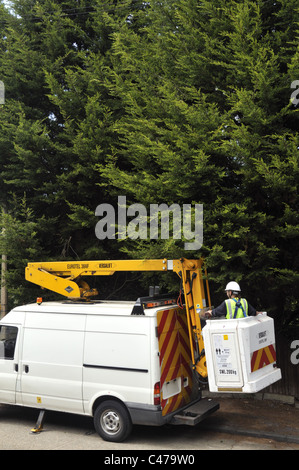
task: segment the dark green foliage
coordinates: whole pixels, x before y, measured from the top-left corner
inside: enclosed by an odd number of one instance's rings
[[[278,327],[284,328],[298,324],[298,191],[299,105],[291,101],[292,82],[299,79],[299,9],[296,1],[171,0],[146,2],[126,0],[64,1],[11,1],[17,16],[1,8],[0,78],[6,85],[6,102],[0,108],[0,201],[15,221],[23,220],[13,201],[25,198],[34,226],[35,254],[36,258],[69,259],[143,257],[149,258],[206,257],[214,304],[222,301],[225,283],[233,279],[240,282],[244,294],[252,304],[274,316]],[[204,204],[204,242],[200,251],[184,251],[183,240],[96,240],[94,230],[97,219],[94,214],[98,204],[109,203],[116,207],[118,195],[127,196],[127,204],[140,203],[148,207],[153,203]],[[165,288],[177,282],[168,277],[160,277]],[[137,289],[144,289],[149,280],[146,275]],[[16,273],[19,269],[12,260],[11,270]],[[14,302],[24,302],[20,295]],[[109,296],[109,283],[104,290]]]

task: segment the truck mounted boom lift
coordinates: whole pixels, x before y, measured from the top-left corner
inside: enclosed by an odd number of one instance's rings
[[[26,280],[64,296],[70,300],[44,302],[40,296],[36,302],[14,307],[0,322],[0,402],[36,408],[41,411],[34,432],[41,431],[46,410],[60,411],[93,417],[95,429],[103,439],[119,443],[127,438],[134,424],[160,426],[169,423],[195,426],[219,408],[219,404],[203,397],[200,384],[208,384],[210,392],[255,393],[281,379],[281,371],[276,364],[276,355],[274,321],[264,311],[257,315],[238,318],[220,318],[208,320],[202,326],[201,319],[211,304],[207,274],[203,259],[175,259],[72,261],[28,263],[25,272]],[[144,272],[175,272],[180,278],[179,298],[170,294],[159,295],[156,288],[150,288],[150,295],[127,302],[121,301],[91,300],[98,293],[96,289],[91,289],[87,282],[94,276],[109,276],[119,271]]]
[[[191,260],[183,258],[174,260],[160,259],[138,260],[109,260],[70,262],[69,261],[28,263],[25,272],[26,280],[72,299],[87,299],[98,294],[97,289],[91,289],[81,277],[92,276],[111,275],[118,271],[153,271],[160,272],[173,271],[181,278],[181,291],[183,289],[193,369],[203,378],[207,378],[207,369],[202,331],[199,313],[203,309],[211,305],[209,286],[203,259]]]

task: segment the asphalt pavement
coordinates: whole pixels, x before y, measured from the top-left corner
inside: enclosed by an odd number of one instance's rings
[[[272,400],[256,400],[253,394],[251,397],[245,398],[230,397],[217,399],[220,405],[220,410],[207,418],[201,425],[207,430],[247,436],[264,438],[284,442],[299,444],[299,408],[291,405]]]
[[[30,429],[35,426],[39,410],[6,405],[0,405],[0,450],[96,450],[101,451],[98,462],[108,463],[124,454],[128,456],[147,455],[143,460],[140,456],[139,464],[154,463],[154,459],[164,455],[163,459],[167,459],[169,454],[179,456],[183,453],[198,462],[200,450],[299,450],[299,409],[294,406],[267,400],[260,401],[253,399],[219,398],[220,409],[196,426],[166,426],[162,427],[134,426],[132,434],[125,443],[116,444],[103,441],[94,430],[93,421],[90,417],[54,412],[47,412],[43,431],[39,434],[32,434]],[[123,462],[133,465],[134,461]],[[160,465],[166,462],[158,461]],[[152,461],[148,462],[149,457]]]

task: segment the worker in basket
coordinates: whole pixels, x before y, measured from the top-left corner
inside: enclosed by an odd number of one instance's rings
[[[243,318],[249,316],[254,316],[260,313],[255,310],[247,301],[247,300],[241,297],[241,289],[238,283],[234,281],[230,281],[227,285],[225,289],[228,299],[224,301],[216,308],[205,311],[204,318],[219,317],[225,316],[228,319],[234,319]]]

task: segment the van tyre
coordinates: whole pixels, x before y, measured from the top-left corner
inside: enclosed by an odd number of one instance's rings
[[[121,442],[125,440],[130,434],[132,429],[132,424],[131,419],[128,412],[124,406],[120,403],[116,401],[112,400],[108,400],[101,403],[96,409],[94,416],[94,425],[97,432],[104,440],[114,442]]]

